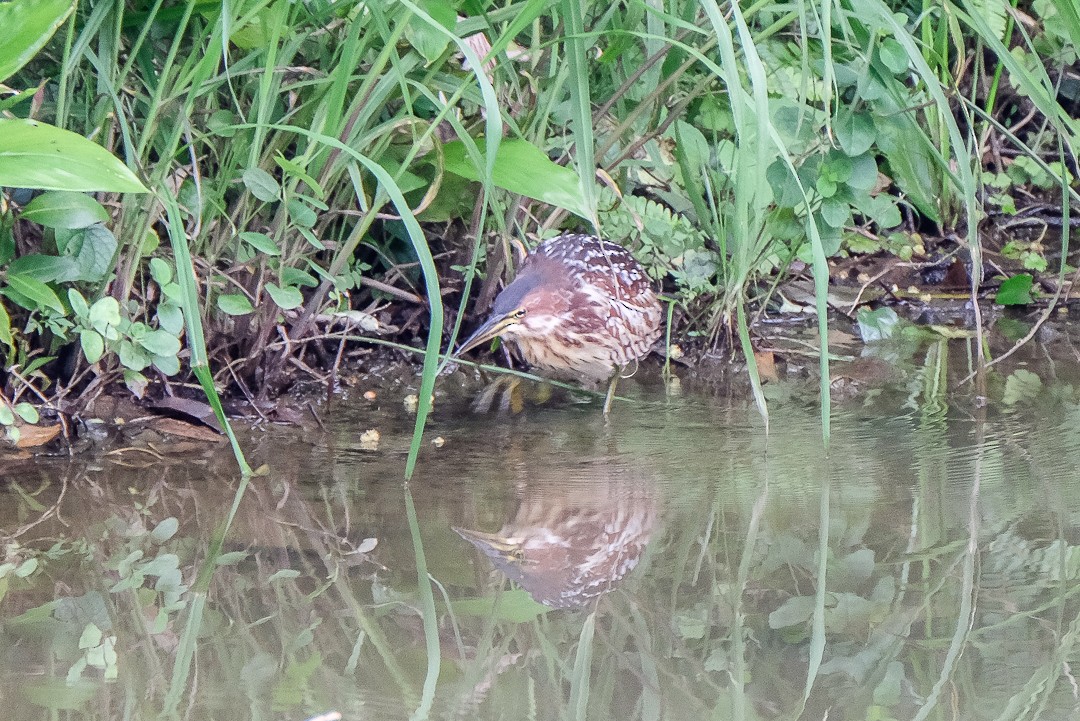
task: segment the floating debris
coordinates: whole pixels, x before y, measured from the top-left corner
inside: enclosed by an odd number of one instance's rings
[[[377,429],[369,429],[361,434],[360,439],[360,446],[361,450],[370,451],[377,451],[381,435]]]

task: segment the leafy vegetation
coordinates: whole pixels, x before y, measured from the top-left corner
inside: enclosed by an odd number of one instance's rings
[[[393,328],[403,343],[425,338],[425,400],[430,394],[438,353],[459,331],[478,278],[485,299],[513,265],[508,239],[546,236],[567,228],[591,229],[630,246],[676,302],[676,331],[717,341],[734,331],[748,360],[754,351],[747,308],[761,312],[793,263],[814,273],[827,419],[827,292],[831,265],[860,254],[892,252],[930,264],[960,247],[969,260],[971,293],[983,285],[983,225],[1043,199],[1053,206],[1064,231],[1056,261],[1040,241],[1002,250],[1020,271],[1044,272],[1056,262],[1060,288],[1068,265],[1068,208],[1077,201],[1070,150],[1076,130],[1066,76],[1080,28],[1068,1],[1024,6],[1025,24],[1001,1],[925,6],[858,0],[827,6],[694,2],[601,4],[575,0],[492,3],[440,0],[364,3],[271,0],[86,3],[16,0],[0,4],[0,25],[18,29],[0,42],[0,75],[10,90],[0,101],[0,346],[5,372],[0,405],[10,406],[28,395],[49,399],[122,378],[137,396],[194,370],[208,393],[223,388],[254,398],[282,389],[296,373],[335,367],[341,340]],[[442,298],[457,304],[444,334]],[[898,233],[915,231],[928,240],[906,243]]]

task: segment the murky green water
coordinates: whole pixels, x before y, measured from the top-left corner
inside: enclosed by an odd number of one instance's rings
[[[384,390],[381,405],[356,399],[327,412],[325,432],[268,427],[248,433],[252,460],[272,469],[246,487],[215,562],[212,549],[241,485],[226,448],[159,461],[139,450],[9,468],[1,484],[0,534],[7,544],[0,582],[0,695],[7,718],[152,718],[169,711],[194,719],[301,719],[337,711],[346,719],[431,718],[746,719],[1069,719],[1080,713],[1077,679],[1080,408],[1063,382],[980,409],[966,398],[948,405],[916,374],[905,389],[836,408],[831,453],[825,458],[815,403],[776,390],[768,440],[756,411],[743,400],[694,395],[668,397],[655,382],[626,389],[645,402],[619,406],[606,424],[593,406],[555,405],[514,417],[469,415],[464,404],[448,401],[435,412],[415,480],[405,489],[400,482],[412,422],[395,391]],[[362,450],[359,435],[371,427],[382,433],[378,451]],[[426,565],[432,596],[419,593],[419,563]],[[419,536],[409,526],[413,503]]]

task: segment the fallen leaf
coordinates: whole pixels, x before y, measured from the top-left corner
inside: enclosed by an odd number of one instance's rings
[[[779,378],[776,367],[774,353],[771,351],[755,351],[754,355],[760,379],[764,381],[777,381]]]
[[[45,444],[57,437],[61,430],[61,424],[50,425],[52,426],[24,425],[20,426],[20,439],[14,444],[18,448],[28,448],[40,446]]]
[[[224,440],[223,436],[204,426],[195,425],[181,420],[169,418],[157,418],[149,423],[148,427],[160,433],[198,441],[211,442],[220,442]]]

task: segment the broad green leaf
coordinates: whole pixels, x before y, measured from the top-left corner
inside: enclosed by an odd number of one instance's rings
[[[151,362],[151,358],[147,352],[128,339],[123,339],[120,344],[118,355],[123,366],[134,371],[143,371]]]
[[[280,199],[281,188],[276,179],[264,170],[254,166],[244,171],[242,176],[243,182],[254,197],[265,202],[274,201]]]
[[[152,364],[160,371],[167,376],[173,376],[180,372],[180,363],[179,358],[175,355],[161,356],[163,355],[154,355],[152,359]]]
[[[149,262],[149,266],[152,278],[159,286],[163,287],[171,282],[173,277],[172,270],[166,261],[160,258],[152,258]]]
[[[6,80],[28,62],[48,41],[68,16],[75,4],[74,0],[17,0],[0,4],[0,52],[0,82]]]
[[[116,299],[110,296],[104,296],[98,300],[90,307],[89,318],[92,325],[100,331],[99,327],[118,326],[121,320],[119,304]]]
[[[288,310],[299,307],[303,304],[303,297],[301,293],[297,288],[290,286],[280,287],[272,283],[267,283],[265,287],[268,293],[276,304],[284,310]]]
[[[0,186],[54,190],[144,193],[148,191],[134,174],[123,163],[104,148],[75,133],[32,120],[0,119]]]
[[[317,221],[318,217],[312,208],[302,201],[295,198],[288,200],[287,207],[288,215],[294,224],[301,228],[310,228],[314,226]]]
[[[36,424],[40,419],[37,409],[32,404],[25,402],[19,402],[14,407],[14,411],[24,422],[32,424]]]
[[[181,344],[178,338],[164,330],[152,330],[137,341],[138,343],[152,355],[159,356],[175,356],[181,350]]]
[[[217,307],[228,315],[239,316],[249,314],[255,310],[246,295],[240,294],[224,294],[217,297]]]
[[[883,340],[893,337],[900,321],[899,317],[893,309],[886,307],[873,310],[864,307],[859,310],[856,318],[861,336],[864,343],[869,343]]]
[[[35,198],[24,208],[19,217],[49,228],[79,229],[88,227],[96,223],[103,223],[109,220],[109,214],[102,205],[85,193],[66,191],[49,191]]]
[[[297,268],[286,267],[281,270],[281,280],[283,285],[290,285],[314,288],[319,284],[315,277],[308,273]]]
[[[907,71],[910,63],[908,56],[902,45],[892,38],[885,38],[879,46],[879,56],[883,64],[894,74],[899,75]]]
[[[93,364],[98,362],[104,353],[104,340],[98,332],[92,329],[84,328],[79,331],[80,344],[84,355],[88,363]]]
[[[820,211],[822,218],[830,227],[836,228],[840,228],[846,225],[850,217],[850,207],[847,202],[836,198],[828,198],[822,201]]]
[[[88,227],[75,230],[56,230],[56,240],[58,248],[64,255],[74,260],[74,276],[57,279],[63,281],[84,281],[94,283],[104,280],[113,269],[115,255],[118,247],[118,241],[111,231],[101,224],[95,224]]]
[[[440,57],[447,47],[450,38],[426,20],[414,15],[408,21],[405,31],[405,35],[410,45],[418,51],[428,63],[432,63]],[[453,5],[446,0],[418,0],[417,5],[434,20],[447,30],[453,30],[456,23],[456,12]]]
[[[940,222],[938,199],[941,193],[941,175],[932,155],[933,149],[928,146],[925,131],[905,112],[899,106],[885,105],[883,109],[886,113],[877,117],[877,144],[885,155],[890,177],[924,216],[936,223]]]
[[[1059,28],[1065,32],[1070,39],[1074,48],[1080,47],[1080,8],[1074,0],[1051,0],[1058,13],[1060,21],[1058,24]]]
[[[1002,283],[995,297],[995,303],[1006,306],[1019,305],[1026,305],[1033,302],[1031,291],[1033,283],[1033,277],[1029,274],[1024,273],[1013,276]]]
[[[0,403],[0,425],[7,426],[12,426],[15,422],[15,416],[13,412],[6,402]]]
[[[155,526],[150,535],[151,541],[156,544],[161,544],[173,537],[177,531],[179,526],[178,521],[175,517],[170,517],[163,520]]]
[[[874,122],[868,112],[853,112],[845,107],[838,112],[834,125],[836,136],[845,153],[851,156],[857,156],[863,154],[871,148],[876,138],[876,130]]]
[[[62,314],[67,311],[54,291],[44,283],[31,276],[24,274],[8,273],[8,285],[11,290],[34,303],[37,308],[50,308]],[[35,308],[27,308],[33,310]]]
[[[769,627],[774,630],[788,627],[803,623],[810,619],[814,612],[815,600],[814,596],[795,596],[786,600],[781,606],[770,613],[768,617]]]
[[[15,259],[8,267],[9,272],[21,274],[35,279],[44,283],[59,281],[64,282],[68,281],[79,275],[76,261],[72,258],[38,254],[29,254]]]
[[[260,232],[247,231],[240,233],[240,238],[258,251],[270,256],[277,256],[281,254],[280,250],[269,236]]]
[[[1038,375],[1026,369],[1018,369],[1007,377],[1002,401],[1005,405],[1012,406],[1022,402],[1029,402],[1035,399],[1042,389],[1043,383]]]
[[[587,219],[588,212],[582,203],[578,176],[573,170],[554,163],[538,148],[525,140],[507,140],[500,143],[494,167],[492,180],[497,187],[562,208]],[[481,171],[467,155],[463,142],[455,141],[444,146],[444,166],[447,171],[473,181],[481,181]],[[479,162],[482,168],[484,161],[482,148]]]
[[[184,328],[184,323],[183,314],[180,306],[169,301],[158,303],[156,314],[159,326],[166,331],[178,337]]]
[[[70,306],[75,314],[80,317],[85,318],[89,318],[89,306],[80,292],[74,288],[69,288],[67,293]]]

